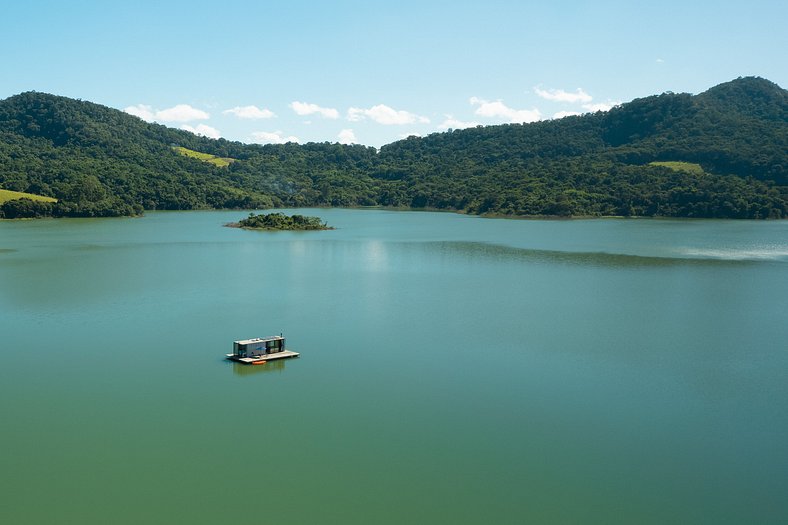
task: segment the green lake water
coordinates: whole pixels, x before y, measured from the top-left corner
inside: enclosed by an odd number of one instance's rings
[[[301,210],[321,217],[337,230],[317,232],[255,232],[221,227],[245,212],[159,212],[135,219],[47,220],[0,223],[0,522],[9,524],[274,523],[396,524],[649,523],[787,523],[788,507],[788,222],[633,220],[515,221],[447,214],[364,210]],[[235,340],[281,333],[301,358],[246,368],[223,360]]]

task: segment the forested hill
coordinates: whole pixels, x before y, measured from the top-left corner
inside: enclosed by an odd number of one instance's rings
[[[0,188],[58,198],[58,202],[18,200],[0,204],[0,215],[7,217],[50,215],[61,216],[99,216],[139,214],[143,209],[258,208],[274,206],[339,206],[372,205],[441,209],[510,215],[602,215],[761,218],[788,218],[788,92],[763,78],[740,78],[696,95],[668,93],[636,100],[608,111],[534,123],[480,127],[410,138],[384,146],[379,152],[370,147],[322,143],[259,146],[199,137],[188,132],[147,123],[126,113],[95,104],[31,91],[0,101]]]

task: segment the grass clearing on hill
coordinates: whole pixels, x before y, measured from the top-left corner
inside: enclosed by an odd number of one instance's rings
[[[704,175],[705,173],[703,169],[699,164],[679,161],[656,161],[649,163],[650,165],[666,167],[675,171],[680,171],[696,175]]]
[[[28,193],[0,189],[0,204],[4,203],[8,201],[21,199],[26,198],[34,201],[53,202],[57,202],[57,199]]]
[[[220,157],[210,154],[204,153],[179,146],[174,146],[173,149],[179,154],[212,164],[219,167],[225,167],[236,161],[236,159],[225,157]]]

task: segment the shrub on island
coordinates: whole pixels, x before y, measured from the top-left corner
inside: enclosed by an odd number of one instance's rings
[[[334,229],[330,227],[318,217],[298,215],[298,214],[290,216],[277,212],[272,213],[255,215],[253,212],[246,218],[241,220],[237,223],[230,224],[234,226],[247,229],[280,230],[325,230]]]

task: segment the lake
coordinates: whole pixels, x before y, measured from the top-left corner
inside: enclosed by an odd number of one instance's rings
[[[116,524],[163,523],[521,524],[526,523],[786,523],[788,511],[788,222],[665,220],[501,220],[440,213],[321,209],[297,212],[321,217],[337,229],[317,232],[259,232],[221,227],[246,212],[156,212],[142,218],[0,221],[0,504],[3,523]],[[300,358],[250,368],[223,360],[234,340],[283,333]]]

